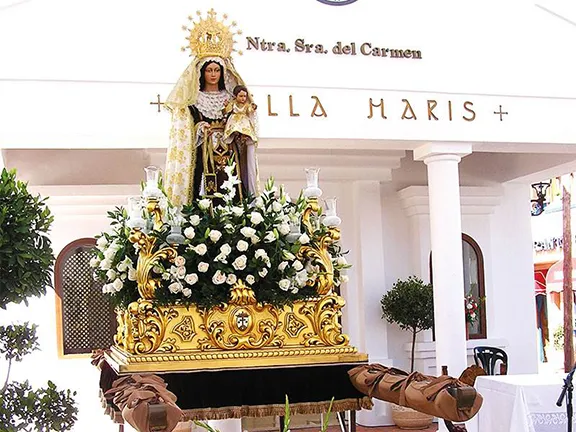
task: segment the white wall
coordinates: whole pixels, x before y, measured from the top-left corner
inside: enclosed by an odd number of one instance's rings
[[[491,260],[492,274],[492,284],[486,287],[488,332],[495,337],[503,338],[508,341],[509,374],[536,373],[538,367],[536,321],[533,274],[532,241],[530,233],[530,186],[522,184],[505,184],[503,188],[502,204],[498,207],[492,217],[490,229],[492,236],[492,256],[486,260]]]
[[[313,0],[252,0],[248,3],[228,0],[204,0],[193,3],[177,0],[161,5],[159,1],[113,0],[85,1],[55,0],[48,2],[28,2],[0,11],[0,39],[13,41],[0,47],[0,93],[5,101],[0,107],[3,127],[0,131],[0,146],[17,148],[162,147],[167,146],[168,114],[158,114],[150,104],[159,93],[163,100],[190,59],[179,50],[185,39],[181,28],[188,14],[213,7],[237,20],[244,33],[237,46],[246,53],[235,58],[237,68],[252,90],[260,108],[262,145],[272,138],[354,138],[385,140],[432,140],[516,143],[521,142],[575,144],[571,115],[576,108],[576,85],[570,74],[569,41],[574,38],[574,27],[529,3],[480,2],[464,6],[452,3],[443,6],[419,1],[416,10],[412,4],[399,2],[388,4],[378,0],[363,0],[346,7],[332,7]],[[422,60],[336,55],[330,51],[337,41],[395,48],[421,49]],[[246,35],[289,44],[293,51],[286,53],[247,50]],[[329,54],[307,54],[295,52],[294,41],[298,38],[325,45]],[[368,119],[370,99],[385,100],[387,120],[381,119],[377,108],[375,118]],[[329,117],[312,118],[313,96],[320,97]],[[23,114],[34,104],[50,108],[34,118],[34,128]],[[463,120],[463,102],[472,101],[477,117],[472,123]],[[405,105],[402,99],[409,100],[419,119],[401,120]],[[437,100],[438,122],[427,119],[427,100]],[[292,94],[299,117],[289,116],[288,97]],[[271,95],[277,116],[267,116],[267,95]],[[501,107],[509,113],[502,122],[494,113]],[[453,120],[448,119],[449,100],[453,108]],[[546,62],[533,53],[546,53]],[[502,38],[501,34],[514,34],[515,38]],[[553,73],[554,79],[540,79]],[[352,14],[363,19],[351,20]]]

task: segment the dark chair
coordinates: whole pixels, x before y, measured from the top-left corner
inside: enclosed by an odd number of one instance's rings
[[[496,365],[498,361],[501,361],[499,370],[501,376],[507,374],[508,364],[508,358],[506,352],[503,350],[498,348],[485,346],[474,347],[474,358],[476,365],[477,365],[483,368],[487,375],[496,375]]]

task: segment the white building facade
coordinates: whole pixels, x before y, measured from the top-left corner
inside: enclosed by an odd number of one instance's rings
[[[196,9],[227,13],[243,30],[236,47],[245,53],[233,60],[258,104],[261,139],[258,152],[262,180],[271,175],[294,195],[304,184],[304,167],[320,166],[320,184],[326,196],[337,196],[344,249],[349,249],[350,279],[342,291],[347,303],[343,320],[351,341],[374,362],[406,368],[409,364],[408,334],[381,320],[380,299],[396,280],[414,274],[428,281],[432,261],[435,293],[435,341],[430,331],[420,335],[417,347],[417,368],[433,374],[444,364],[454,376],[471,363],[472,345],[504,346],[510,358],[509,373],[536,373],[538,367],[530,215],[530,182],[576,170],[576,88],[565,41],[574,40],[576,28],[560,16],[576,17],[576,12],[551,4],[480,3],[476,4],[386,3],[376,0],[359,0],[348,5],[332,6],[316,0],[187,1],[115,1],[83,2],[56,0],[0,6],[0,40],[12,42],[0,45],[0,142],[6,166],[17,169],[35,190],[48,197],[55,219],[52,236],[56,253],[72,241],[97,234],[107,228],[106,211],[138,193],[145,165],[163,166],[168,139],[169,115],[152,103],[165,98],[189,60],[180,50],[185,41],[180,27]],[[77,430],[90,431],[112,426],[102,413],[97,397],[97,372],[86,358],[60,360],[57,355],[54,293],[32,302],[29,308],[14,307],[0,314],[1,321],[30,320],[39,323],[43,351],[30,357],[13,375],[41,383],[48,379],[77,390],[80,409]],[[487,340],[466,341],[463,304],[462,232],[473,238],[483,252]],[[377,403],[372,411],[362,412],[357,419],[363,426],[392,424],[387,404]]]

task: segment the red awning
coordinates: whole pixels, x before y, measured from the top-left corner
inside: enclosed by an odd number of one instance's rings
[[[559,260],[551,266],[547,273],[546,280],[546,287],[548,292],[562,292],[563,288],[563,260]],[[573,268],[572,273],[572,280],[573,290],[576,289],[576,258],[572,258],[572,264]]]

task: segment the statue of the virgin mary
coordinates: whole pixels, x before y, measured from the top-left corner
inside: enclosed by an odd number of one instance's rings
[[[207,17],[196,22],[192,29],[183,28],[190,33],[188,38],[189,48],[194,57],[191,63],[182,74],[165,102],[166,108],[171,112],[172,120],[164,179],[165,190],[171,203],[176,206],[189,204],[197,197],[213,197],[215,193],[221,192],[221,185],[227,178],[224,168],[234,161],[236,168],[236,175],[241,182],[238,188],[238,197],[247,194],[257,195],[258,182],[257,163],[255,152],[256,141],[223,139],[226,123],[225,108],[232,98],[234,87],[245,84],[234,67],[231,56],[233,50],[233,33],[229,26],[217,20],[215,10],[209,10]]]

